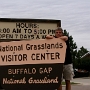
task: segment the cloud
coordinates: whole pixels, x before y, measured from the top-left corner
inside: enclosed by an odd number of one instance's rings
[[[89,51],[90,49],[90,37],[89,33],[90,35],[90,29],[89,31],[90,27],[90,1],[88,0],[84,1],[86,0],[77,0],[79,1],[73,0],[10,0],[4,1],[6,0],[0,0],[3,3],[0,3],[0,17],[9,18],[39,18],[44,19],[42,18],[47,19],[57,19],[61,20],[62,26],[65,29],[73,36],[75,42],[77,43],[78,47],[81,47],[83,45],[86,49],[87,47]]]

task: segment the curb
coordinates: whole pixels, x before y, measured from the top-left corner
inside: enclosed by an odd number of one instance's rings
[[[82,83],[78,84],[71,84],[71,86],[83,85],[85,84],[80,84]],[[64,87],[67,85],[62,85]]]
[[[71,86],[80,86],[78,85],[85,86],[83,85],[87,86],[85,85],[90,85],[90,84],[85,84],[82,83],[78,84],[71,84]],[[62,85],[62,87],[65,87],[67,85]]]

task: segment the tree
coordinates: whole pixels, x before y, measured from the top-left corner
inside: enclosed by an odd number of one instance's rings
[[[86,69],[84,70],[90,71],[90,58],[88,56],[87,58],[83,58],[81,59],[81,63],[80,68],[82,69]]]
[[[74,43],[73,37],[68,34],[70,33],[65,30],[64,31],[64,35],[68,36],[69,40],[70,47],[72,55],[72,60],[75,60],[76,58],[77,50],[77,46],[75,41]]]
[[[73,37],[70,35],[68,34],[70,33],[65,30],[64,31],[64,35],[68,36],[69,38],[69,42],[72,56],[73,64],[75,68],[81,68],[81,66],[82,62],[81,57],[88,52],[88,50],[82,46],[78,51],[77,48],[76,42],[74,42]],[[88,61],[88,60],[87,59],[87,61]]]
[[[87,49],[82,46],[79,50],[78,49],[77,56],[75,56],[79,59],[85,54],[90,51],[87,50]]]

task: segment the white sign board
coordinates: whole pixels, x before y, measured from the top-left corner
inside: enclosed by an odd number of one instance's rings
[[[46,23],[46,20],[42,22],[42,19],[41,21],[36,19],[37,20],[32,21],[28,20],[30,21],[23,21],[25,20],[19,21],[17,18],[16,21],[11,21],[13,22],[6,20],[8,21],[1,21],[0,24],[0,39],[44,39],[47,34],[52,35],[54,35],[55,31],[56,27],[57,28],[59,22],[60,25],[60,22],[56,21],[55,23],[53,20],[53,23],[48,21]]]

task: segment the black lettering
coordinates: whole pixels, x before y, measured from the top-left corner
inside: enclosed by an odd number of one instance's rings
[[[32,60],[35,60],[34,56],[36,55],[34,54],[31,55]]]
[[[45,60],[45,53],[42,54],[41,52],[41,60]]]
[[[41,46],[41,49],[45,49],[45,47],[43,43]]]
[[[8,28],[6,29],[5,27],[3,30],[4,33],[10,33],[10,29]]]
[[[14,58],[12,57],[10,56],[12,55],[9,55],[5,57],[9,59],[6,59],[6,61],[11,61],[12,60],[13,61],[15,59],[16,62],[17,56],[18,55],[14,55]],[[14,54],[14,53],[13,52],[13,54]]]
[[[41,28],[39,34],[43,34],[43,30]]]
[[[18,34],[15,34],[16,38],[18,37]]]
[[[2,28],[4,29],[0,29],[0,33],[10,33],[10,29],[8,28]]]
[[[55,30],[48,29],[48,34],[55,34]]]
[[[54,60],[55,58],[54,53],[51,53],[51,60]]]
[[[34,35],[30,35],[26,34],[25,35],[21,34],[20,35],[20,39],[34,39]]]
[[[31,35],[31,39],[34,39],[34,35]]]
[[[16,23],[16,28],[20,28],[20,23]]]
[[[28,29],[28,33],[31,34],[32,32],[32,30],[30,29]]]
[[[30,29],[24,29],[25,33],[27,33],[31,34],[32,32],[32,30]]]
[[[48,45],[47,43],[47,49],[50,49],[51,48],[49,43]]]
[[[10,51],[13,51],[13,46],[11,46],[10,49]],[[6,46],[6,51],[8,47],[9,46]]]
[[[51,29],[48,29],[48,34],[52,33],[51,32]]]
[[[36,60],[40,60],[40,59],[39,56],[40,58],[40,53],[37,53],[36,56]]]
[[[0,38],[3,39],[4,38],[9,39],[13,39],[13,34],[0,34]]]
[[[1,46],[0,47],[0,52],[11,51],[19,51],[23,50],[23,45],[22,44],[18,46],[14,46],[6,45],[5,47]]]
[[[36,37],[36,39],[40,39],[38,34]]]
[[[46,53],[47,57],[47,61],[49,58],[49,54],[51,53]]]
[[[27,35],[27,39],[34,39],[34,35]]]
[[[45,42],[44,49],[47,49],[48,44],[46,43]]]
[[[31,47],[31,51],[33,47],[33,46],[34,45],[29,46]]]
[[[35,28],[34,30],[34,34],[37,34],[37,30]]]
[[[8,27],[7,29],[7,33],[10,33],[10,29]]]
[[[25,31],[26,34],[27,29],[24,29]]]
[[[7,46],[2,48],[0,46],[0,51],[6,52],[4,51],[6,50],[7,52]]]
[[[52,45],[51,43],[51,48],[55,48],[53,43]]]
[[[15,27],[12,32],[13,33],[21,33],[21,29],[17,29],[19,28],[15,29]]]
[[[24,61],[27,60],[27,54],[23,54],[23,59]]]
[[[24,28],[25,27],[25,23],[19,23],[21,24],[21,28]]]
[[[13,34],[6,34],[6,38],[9,39],[11,39],[12,38],[13,40]]]
[[[33,23],[35,24],[31,23],[29,25],[30,28],[37,28],[37,24]]]
[[[30,44],[26,44],[26,50],[30,50]]]
[[[37,50],[37,45],[34,45],[34,50]]]
[[[29,25],[30,28],[34,28],[34,26],[31,22]]]
[[[44,28],[43,33],[44,34],[46,34],[46,30]]]
[[[59,48],[59,46],[58,41],[55,45],[55,48]]]
[[[45,39],[46,37],[46,35],[42,35],[42,39]]]
[[[37,31],[39,35],[40,34],[46,34],[46,30],[45,29],[43,30],[41,29]]]
[[[26,23],[24,23],[24,28],[28,28],[28,24]]]
[[[3,30],[3,33],[7,33],[7,31],[5,27]]]
[[[5,38],[5,34],[0,34],[0,38],[2,39]]]
[[[55,34],[55,30],[52,30],[52,34]]]
[[[20,61],[22,61],[22,56],[23,55],[19,54],[18,59]]]
[[[1,58],[3,62],[7,61],[5,62],[18,61],[26,61],[27,59],[27,54],[15,54],[15,52],[13,52],[13,55],[1,55]]]
[[[37,24],[29,23],[16,23],[16,28],[37,28]]]
[[[28,38],[27,35],[20,34],[20,39],[27,39]]]
[[[33,45],[27,44],[26,45],[26,50],[32,50],[33,49]]]
[[[61,42],[59,45],[59,48],[63,48],[63,46]]]
[[[40,43],[38,46],[38,50],[42,49],[41,48]]]
[[[35,50],[46,49],[51,49],[58,48],[56,49],[61,48],[63,47],[62,43],[58,43],[58,41],[56,44],[52,44],[54,43],[50,44],[45,43],[43,44],[33,45],[27,44],[26,47],[27,50],[33,50],[31,49]]]
[[[57,53],[40,53],[32,54],[31,56],[32,60],[53,60],[60,59],[60,53],[56,52]]]
[[[34,24],[34,28],[37,28],[37,24],[35,22]]]
[[[23,57],[22,54],[19,54],[18,57],[19,62],[20,61],[24,60],[23,61],[27,60],[27,54],[23,54]]]
[[[55,55],[55,59],[60,59],[60,53],[56,52]]]
[[[4,63],[5,59],[5,54],[3,57],[1,54],[1,59]]]
[[[16,60],[17,56],[18,55],[14,55],[15,61],[17,61],[17,58]],[[10,59],[11,61],[11,58]]]

